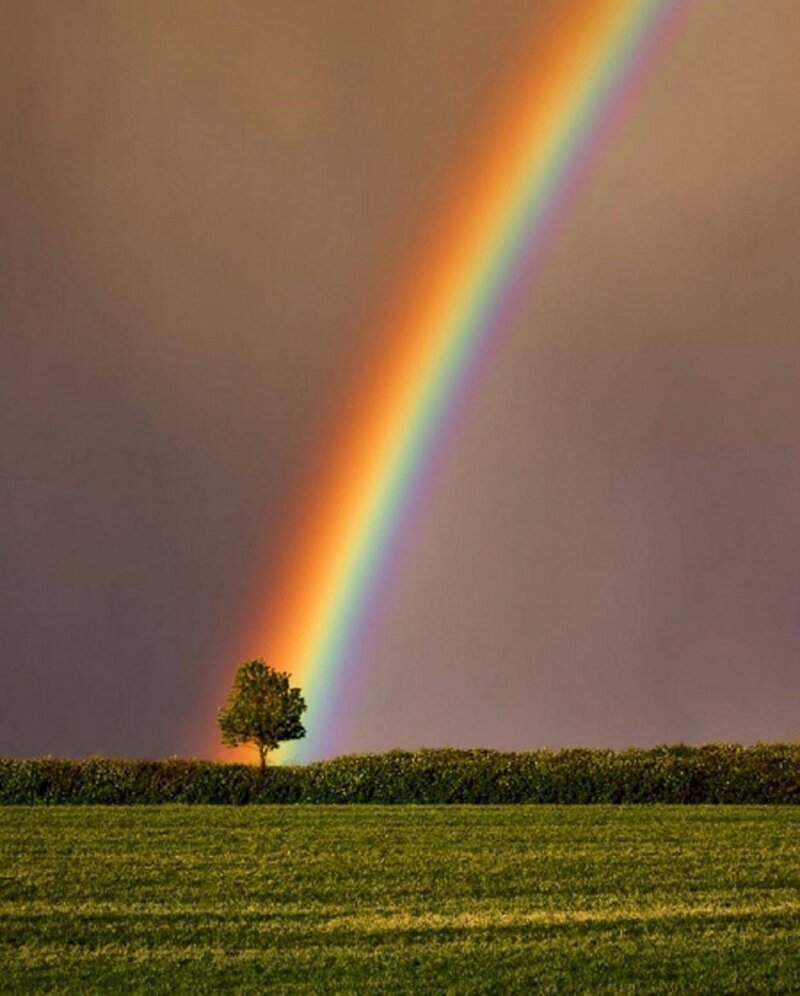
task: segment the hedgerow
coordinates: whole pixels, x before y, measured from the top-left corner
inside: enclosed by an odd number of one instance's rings
[[[713,744],[695,747],[681,745],[618,751],[582,748],[510,752],[476,749],[430,749],[345,756],[297,767],[272,766],[263,775],[256,766],[176,758],[159,761],[92,757],[81,761],[49,757],[29,759],[0,759],[0,805],[202,803],[206,804],[295,803],[740,803],[800,804],[800,744]]]

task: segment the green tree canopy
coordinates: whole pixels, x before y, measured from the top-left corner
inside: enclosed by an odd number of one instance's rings
[[[251,744],[257,747],[262,770],[266,767],[266,759],[268,752],[277,748],[280,742],[302,738],[306,731],[299,719],[307,707],[298,687],[290,687],[288,673],[277,671],[260,659],[240,663],[226,703],[217,713],[223,744],[234,747],[244,744]]]

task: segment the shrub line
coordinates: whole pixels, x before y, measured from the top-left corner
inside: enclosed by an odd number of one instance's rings
[[[742,744],[674,745],[645,749],[614,750],[590,748],[509,752],[480,749],[427,749],[343,756],[302,766],[271,766],[262,774],[257,766],[178,758],[156,761],[92,757],[80,760],[47,757],[28,759],[0,759],[0,805],[196,803],[200,804],[373,803],[380,804],[629,803],[800,804],[800,744]]]

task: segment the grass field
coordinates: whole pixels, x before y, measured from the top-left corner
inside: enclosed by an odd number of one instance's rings
[[[0,990],[7,992],[67,991],[76,992],[444,992],[800,992],[800,807],[548,807],[202,807],[204,806],[0,808]]]

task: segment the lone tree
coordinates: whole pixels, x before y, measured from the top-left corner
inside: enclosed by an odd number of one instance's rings
[[[224,745],[235,747],[245,743],[257,746],[262,772],[265,768],[268,752],[277,748],[281,741],[303,738],[306,731],[299,718],[307,707],[299,688],[290,687],[288,673],[275,671],[261,659],[240,663],[226,703],[218,712],[218,720]]]

